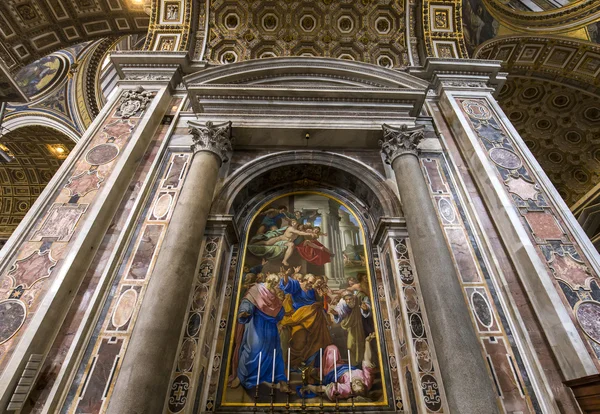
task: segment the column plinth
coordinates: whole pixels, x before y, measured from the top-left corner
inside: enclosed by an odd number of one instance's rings
[[[380,143],[386,162],[390,164],[394,170],[405,216],[415,264],[429,321],[432,339],[434,344],[450,412],[463,413],[498,413],[494,390],[471,319],[446,241],[437,217],[419,161],[417,147],[424,136],[424,128],[397,128],[383,125],[384,138]]]
[[[227,159],[228,153],[231,149],[231,122],[214,126],[210,121],[205,126],[190,122],[190,131],[193,136],[192,150],[194,154],[176,207],[164,240],[125,355],[108,408],[109,414],[161,412],[167,394],[170,378],[187,309],[189,293],[192,288],[199,253],[220,167]]]

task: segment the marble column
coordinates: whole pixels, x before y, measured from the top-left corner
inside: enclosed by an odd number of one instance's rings
[[[423,127],[409,128],[405,126],[399,128],[383,125],[383,139],[380,143],[387,163],[391,164],[395,174],[405,216],[418,277],[422,292],[430,329],[440,368],[443,383],[450,411],[463,414],[497,413],[496,394],[476,335],[471,320],[470,312],[465,302],[448,246],[436,214],[419,161],[417,147],[423,138]]]
[[[194,154],[176,207],[163,243],[123,361],[108,408],[108,413],[149,413],[162,411],[176,354],[188,303],[189,294],[192,288],[199,253],[220,167],[231,150],[231,122],[215,125],[209,122],[204,125],[190,122],[190,131],[193,136],[192,150]]]

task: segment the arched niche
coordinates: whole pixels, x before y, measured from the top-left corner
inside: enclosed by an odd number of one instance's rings
[[[381,217],[399,217],[403,215],[399,200],[393,188],[380,173],[354,158],[330,152],[305,150],[280,152],[255,159],[234,172],[223,184],[212,205],[211,214],[233,214],[238,224],[244,223],[250,213],[249,209],[253,201],[260,200],[286,188],[298,190],[321,189],[353,202],[357,213],[370,231],[374,230]]]
[[[69,136],[51,127],[40,125],[30,125],[12,129],[1,138],[13,160],[0,163],[0,239],[5,240],[11,235],[45,187],[52,178],[64,160],[75,146],[74,140]]]

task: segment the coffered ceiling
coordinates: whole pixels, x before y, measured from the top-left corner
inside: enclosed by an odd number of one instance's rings
[[[523,77],[510,77],[499,95],[499,103],[543,169],[568,205],[572,206],[600,182],[600,98],[575,88],[543,80]]]
[[[109,36],[115,34],[144,33],[148,30],[149,17],[144,11],[142,2],[138,0],[1,0],[0,5],[0,58],[13,73],[19,68],[56,50],[90,39]]]

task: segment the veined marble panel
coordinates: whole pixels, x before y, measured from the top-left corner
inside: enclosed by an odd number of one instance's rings
[[[436,208],[452,253],[468,307],[472,313],[472,321],[482,345],[482,352],[487,356],[493,381],[498,392],[499,404],[506,413],[518,412],[529,413],[540,413],[536,397],[529,381],[529,376],[524,366],[519,351],[514,344],[510,328],[482,254],[482,250],[467,218],[465,210],[458,195],[444,156],[437,153],[422,154],[421,162],[424,171],[435,177],[429,181],[430,194]],[[435,202],[442,196],[447,197],[448,202],[452,204],[452,209],[457,212],[457,222],[451,224],[443,217],[448,214]],[[493,357],[491,357],[486,344],[493,343]],[[446,187],[446,191],[440,191],[440,186],[431,183],[442,182]],[[505,355],[504,359],[496,357],[499,354]],[[506,365],[507,358],[511,360],[511,365]]]
[[[511,179],[521,179],[528,183],[535,185],[534,189],[539,190],[535,199],[525,196],[512,199],[520,214],[521,220],[540,256],[544,258],[549,273],[555,276],[554,285],[566,305],[570,309],[571,319],[580,327],[580,334],[587,346],[597,366],[600,366],[600,344],[587,335],[585,327],[577,316],[576,309],[580,303],[590,299],[591,282],[600,280],[586,259],[574,237],[567,229],[556,209],[549,200],[548,196],[532,173],[526,159],[512,140],[498,117],[490,107],[489,103],[484,98],[459,98],[457,101],[489,159],[495,164],[497,174],[505,184],[507,192],[514,194],[514,185],[511,185]],[[510,154],[510,163],[506,157],[501,163],[494,159],[499,153]],[[524,193],[533,194],[529,190]]]
[[[161,173],[155,182],[152,194],[148,201],[144,216],[139,219],[135,235],[130,242],[128,252],[113,283],[112,290],[115,294],[106,302],[100,319],[95,329],[96,334],[88,345],[84,358],[70,387],[69,395],[62,409],[62,413],[100,413],[105,411],[120,367],[116,362],[123,358],[146,288],[151,276],[155,258],[169,223],[170,213],[162,220],[153,219],[153,207],[161,195],[160,189],[175,167],[180,169],[176,176],[182,181],[186,175],[183,166],[187,165],[190,153],[172,153],[165,158]],[[108,371],[95,369],[98,359],[107,359],[115,362]],[[170,211],[174,208],[181,187],[178,182],[173,182],[173,202],[170,206]],[[103,344],[116,343],[115,347],[109,348]]]

